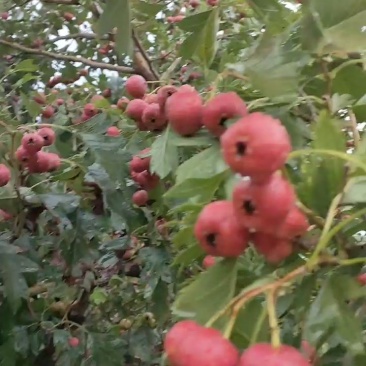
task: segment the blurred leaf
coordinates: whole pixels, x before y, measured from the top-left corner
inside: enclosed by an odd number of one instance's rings
[[[28,60],[24,60],[17,64],[14,69],[13,72],[33,72],[38,71],[38,67],[35,63],[34,65],[34,60],[30,59],[26,59]]]
[[[196,260],[204,255],[204,251],[197,245],[192,245],[183,250],[176,256],[172,265],[174,265],[181,266],[179,265],[187,266],[194,262]]]
[[[364,176],[359,176],[361,177],[356,177],[351,179],[348,183],[347,185],[348,189],[345,190],[342,199],[342,203],[345,204],[352,204],[350,205],[361,203],[366,203],[366,177]]]

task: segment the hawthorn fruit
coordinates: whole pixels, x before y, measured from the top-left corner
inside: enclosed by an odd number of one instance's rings
[[[129,99],[125,97],[120,98],[117,102],[117,106],[120,110],[125,111],[127,106],[129,102]]]
[[[45,118],[51,118],[55,113],[55,109],[51,106],[47,106],[47,108],[46,106],[42,112],[42,116]]]
[[[11,173],[9,168],[4,164],[0,164],[0,187],[2,187],[8,184],[11,178]]]
[[[68,341],[68,342],[70,346],[70,347],[74,348],[78,347],[79,343],[80,345],[80,341],[79,339],[75,337],[71,337]]]
[[[293,347],[286,345],[282,345],[277,348],[273,348],[273,346],[269,344],[265,343],[260,343],[252,346],[245,350],[240,358],[238,366],[307,366],[311,366],[310,364],[298,350]]]
[[[366,273],[361,273],[363,274],[359,274],[357,277],[357,281],[358,281],[360,285],[365,286],[366,284]]]
[[[229,92],[227,93],[221,93],[217,95],[213,98],[207,102],[203,108],[202,117],[202,122],[205,127],[214,135],[218,137],[224,133],[226,129],[225,122],[230,119],[238,117],[243,117],[248,113],[246,104],[242,100],[235,92]]]
[[[142,121],[142,117],[144,110],[148,105],[144,100],[140,99],[134,99],[129,102],[125,111],[126,115],[135,121],[137,125],[140,130],[146,130],[146,128],[143,124]]]
[[[216,263],[216,258],[214,256],[208,255],[204,257],[202,264],[203,268],[207,269],[215,265]]]
[[[33,159],[35,159],[35,153],[31,153],[21,145],[21,146],[18,147],[15,153],[15,156],[18,161],[22,164],[27,164]]]
[[[168,332],[164,341],[164,349],[171,366],[237,366],[239,358],[239,353],[235,346],[223,337],[221,333],[216,329],[203,327],[191,320],[184,320],[175,324]]]
[[[161,111],[159,104],[155,103],[151,103],[153,104],[148,104],[145,108],[142,115],[142,122],[146,128],[150,131],[161,131],[167,124],[166,118],[165,116]]]
[[[167,85],[160,88],[157,93],[157,100],[160,107],[162,111],[164,111],[166,102],[168,98],[172,96],[173,94],[177,92],[178,88],[172,85]]]
[[[22,147],[26,150],[31,154],[34,154],[41,150],[41,149],[44,145],[44,140],[42,136],[37,133],[26,133],[22,138],[21,143]]]
[[[244,117],[229,127],[221,137],[221,146],[224,159],[232,170],[244,176],[249,176],[256,181],[261,182],[267,179],[277,170],[281,168],[285,163],[291,150],[291,144],[289,136],[285,128],[282,126],[280,121],[268,115],[259,112],[255,112]]]
[[[127,92],[131,97],[140,99],[143,98],[146,93],[148,89],[147,83],[145,79],[145,78],[140,75],[131,75],[127,80],[125,84],[125,87]]]
[[[132,197],[132,200],[134,204],[140,207],[146,205],[149,199],[148,194],[149,193],[145,190],[138,190],[140,191],[135,192]]]
[[[157,94],[153,93],[152,94],[148,94],[144,96],[143,100],[147,103],[150,104],[154,103],[158,103],[158,98]]]
[[[146,170],[149,170],[150,166],[151,158],[150,156],[142,157],[138,156],[141,155],[145,155],[150,153],[151,149],[152,148],[146,148],[138,153],[138,154],[134,156],[130,162],[130,170],[137,173],[140,173]]]
[[[45,146],[49,146],[53,144],[55,140],[56,136],[56,135],[53,129],[49,127],[42,127],[37,131],[38,135],[42,137],[43,139],[43,145]]]
[[[194,233],[199,244],[207,254],[214,256],[231,257],[237,257],[248,247],[249,233],[247,229],[240,225],[235,214],[232,202],[223,200],[209,203],[203,209],[200,213],[194,227]]]
[[[286,217],[283,223],[279,227],[276,233],[277,237],[283,238],[291,240],[297,237],[303,236],[307,231],[309,227],[309,223],[307,217],[303,213],[298,207],[294,206],[289,212]]]
[[[112,137],[116,137],[120,135],[120,130],[115,126],[111,126],[107,128],[106,135]]]

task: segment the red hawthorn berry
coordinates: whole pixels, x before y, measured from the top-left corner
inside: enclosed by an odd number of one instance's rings
[[[67,21],[72,21],[74,18],[74,14],[70,12],[66,12],[63,14],[63,18]]]
[[[205,256],[202,263],[203,267],[203,268],[207,269],[215,265],[216,261],[216,258],[214,256],[208,255],[206,256]]]
[[[188,91],[180,89],[168,98],[165,105],[165,110],[167,118],[173,130],[178,134],[184,136],[189,136],[193,135],[201,129],[202,123],[202,108],[203,110],[201,95],[196,91]]]
[[[157,97],[158,103],[162,111],[164,111],[165,105],[168,98],[172,95],[178,90],[177,87],[176,87],[172,85],[167,85],[160,88],[157,93]]]
[[[22,146],[19,146],[15,153],[15,156],[18,161],[22,164],[28,164],[29,162],[30,161],[34,159],[35,155],[34,153],[31,153]]]
[[[90,118],[94,116],[98,113],[98,109],[97,108],[94,104],[90,103],[87,103],[84,107],[83,113]]]
[[[280,224],[282,224],[288,214],[295,203],[296,197],[294,190],[290,183],[284,179],[281,175],[276,173],[272,175],[270,179],[265,184],[257,184],[251,180],[242,180],[234,187],[233,194],[233,204],[237,218],[241,224],[247,228],[274,234]]]
[[[290,346],[286,345],[282,345],[277,348],[273,348],[273,346],[269,344],[265,343],[260,343],[249,347],[248,349],[244,351],[240,359],[238,366],[264,366],[262,365],[271,366],[311,366],[310,364],[298,350]]]
[[[238,117],[243,117],[248,113],[246,105],[238,95],[234,92],[229,92],[227,93],[222,93],[217,95],[209,101],[206,104],[203,108],[202,118],[202,122],[205,127],[214,135],[218,137],[224,133],[226,129],[225,122],[230,119]]]
[[[127,106],[129,103],[129,99],[125,97],[120,98],[117,102],[117,106],[120,110],[125,111]]]
[[[155,225],[156,229],[161,236],[165,238],[167,238],[169,234],[169,228],[168,228],[166,220],[163,218],[161,219],[156,220]]]
[[[44,145],[44,141],[42,137],[37,133],[27,133],[22,137],[21,144],[25,150],[26,149],[30,154],[34,154],[37,152],[41,150],[41,149]]]
[[[111,126],[107,128],[106,135],[112,137],[116,137],[120,135],[120,130],[115,126]]]
[[[71,337],[68,341],[68,342],[70,346],[70,347],[74,348],[78,346],[80,344],[80,340],[79,339],[75,337]]]
[[[9,13],[7,12],[2,12],[0,15],[1,19],[3,20],[7,20],[9,17]]]
[[[217,6],[219,4],[219,0],[206,0],[207,5],[212,6]]]
[[[259,254],[262,254],[267,262],[272,264],[276,264],[282,261],[288,257],[292,254],[294,249],[292,244],[290,240],[278,238],[272,235],[261,232],[257,232],[253,234],[252,238],[254,246]]]
[[[182,366],[193,365],[191,366],[205,365],[236,366],[239,359],[239,353],[235,346],[229,341],[223,337],[221,333],[216,329],[203,327],[191,320],[185,320],[177,323],[167,332],[164,342],[164,350],[171,365],[178,366]]]
[[[221,137],[221,146],[224,159],[232,170],[244,176],[249,176],[258,181],[264,181],[273,173],[284,165],[291,150],[291,144],[289,136],[286,130],[281,124],[279,120],[275,119],[271,116],[259,112],[255,112],[244,117],[229,127]]]
[[[54,115],[55,111],[55,109],[51,106],[47,106],[47,108],[46,106],[42,112],[42,116],[45,118],[50,118]]]
[[[134,99],[129,102],[125,111],[126,115],[135,121],[141,121],[144,110],[148,105],[144,100],[140,99]]]
[[[43,145],[45,146],[49,146],[53,144],[55,140],[56,136],[56,135],[53,129],[49,127],[41,127],[37,132],[37,134],[43,138]]]
[[[146,170],[149,170],[150,166],[151,158],[150,156],[143,157],[143,155],[147,155],[151,152],[151,148],[146,148],[138,153],[137,155],[133,156],[132,160],[130,162],[130,170],[136,172],[136,173],[140,173]]]
[[[48,155],[48,172],[51,172],[57,170],[61,165],[61,160],[58,154],[49,152]]]
[[[145,206],[147,203],[149,198],[148,196],[148,192],[145,190],[140,190],[136,192],[135,192],[132,197],[132,200],[135,205],[140,206],[138,207]]]
[[[166,127],[167,123],[166,118],[164,114],[161,110],[159,104],[155,103],[151,103],[153,104],[148,104],[145,108],[143,112],[142,118],[142,122],[146,128],[150,131],[160,131]]]
[[[11,178],[11,174],[10,170],[6,165],[2,164],[0,164],[0,187],[2,187],[8,184]]]
[[[149,104],[158,103],[158,98],[157,94],[153,93],[152,94],[148,94],[144,96],[143,100],[147,103]]]
[[[357,281],[361,284],[359,285],[365,286],[366,284],[366,273],[361,273],[363,274],[359,274],[357,277]]]
[[[46,96],[45,97],[44,93],[39,93],[33,97],[33,100],[37,103],[41,105],[43,105],[47,103]]]
[[[232,201],[220,201],[212,202],[205,206],[199,215],[194,228],[195,236],[199,244],[207,254],[215,256],[230,257],[237,257],[248,247],[249,234],[246,228],[242,227],[239,223],[235,215]]]
[[[189,0],[189,4],[192,8],[196,9],[195,8],[199,7],[200,3],[200,1],[198,0]]]
[[[127,80],[125,84],[125,87],[128,94],[134,98],[139,98],[139,99],[143,98],[146,93],[148,89],[147,83],[145,79],[145,78],[140,75],[131,75]]]
[[[56,103],[59,107],[60,106],[64,104],[64,99],[60,98],[56,99]]]
[[[146,169],[145,171],[138,173],[134,172],[131,172],[131,176],[134,181],[143,189],[147,190],[148,191],[155,189],[159,183],[160,179],[157,175],[149,173]]]
[[[102,93],[102,96],[105,98],[110,98],[112,94],[112,92],[110,88],[105,89]]]
[[[298,207],[294,206],[289,212],[284,221],[279,227],[276,232],[276,236],[282,238],[292,240],[297,237],[304,235],[307,231],[309,224],[307,217],[303,213]]]
[[[28,166],[30,173],[40,173],[51,172],[58,169],[60,167],[61,163],[60,157],[57,154],[48,152],[40,151],[38,151],[36,156],[36,160],[31,160]]]
[[[75,121],[75,124],[82,123],[88,121],[91,117],[86,114],[85,113],[84,111],[81,116],[80,121],[79,120]]]

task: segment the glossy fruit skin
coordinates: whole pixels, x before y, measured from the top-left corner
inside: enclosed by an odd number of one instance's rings
[[[70,346],[70,347],[74,348],[78,346],[80,344],[80,340],[78,338],[74,337],[73,337],[69,339],[68,342]]]
[[[36,156],[36,160],[31,160],[28,165],[29,171],[31,173],[42,173],[51,172],[58,169],[60,167],[61,163],[60,157],[57,154],[48,152],[40,151],[39,151]]]
[[[45,118],[50,118],[54,115],[55,111],[55,109],[51,106],[47,106],[42,112],[42,116]]]
[[[165,116],[162,112],[159,105],[160,104],[154,103],[147,105],[144,110],[142,116],[142,121],[145,127],[150,131],[159,131],[163,130],[166,126],[167,125],[167,121]]]
[[[164,111],[166,102],[168,98],[177,92],[178,88],[172,85],[167,85],[160,88],[157,93],[157,101],[162,111]]]
[[[178,134],[184,136],[189,136],[193,135],[201,129],[202,125],[202,112],[203,108],[201,96],[197,91],[187,91],[179,89],[179,90],[168,98],[165,105],[165,112],[172,129]]]
[[[9,182],[11,178],[11,173],[9,168],[4,164],[0,164],[0,187],[2,187],[9,183]]]
[[[120,98],[117,102],[117,106],[120,110],[125,111],[127,107],[127,106],[129,103],[130,102],[128,98],[124,97]]]
[[[164,341],[164,349],[171,366],[237,366],[239,355],[238,351],[233,344],[226,340],[218,330],[210,328],[205,328],[190,320],[186,320],[176,323],[168,332]]]
[[[295,191],[289,182],[278,173],[272,175],[270,179],[265,184],[258,184],[250,180],[243,180],[236,184],[233,190],[233,204],[235,212],[240,224],[252,230],[261,231],[274,234],[279,226],[283,222],[295,203],[296,199]]]
[[[27,164],[33,159],[35,158],[35,154],[33,153],[31,153],[27,150],[21,145],[22,146],[19,146],[15,153],[15,156],[17,160],[21,163],[26,165]]]
[[[125,87],[127,92],[131,97],[136,98],[143,98],[146,93],[148,89],[147,83],[145,79],[140,75],[131,75],[127,80],[125,84]]]
[[[111,137],[115,137],[120,136],[120,130],[115,126],[111,126],[107,128],[106,135]]]
[[[151,94],[149,94],[145,95],[143,100],[147,103],[150,104],[154,103],[158,103],[158,98],[157,94],[153,93]]]
[[[290,346],[286,345],[281,345],[279,348],[275,349],[269,344],[264,343],[260,343],[252,346],[245,350],[242,355],[239,362],[238,366],[311,366],[310,364],[298,350]]]
[[[203,106],[202,121],[203,125],[215,136],[220,137],[226,130],[226,126],[224,125],[224,121],[238,117],[243,117],[248,113],[246,104],[244,102],[235,92],[228,92],[226,93],[221,93],[217,95],[206,103],[204,107]]]
[[[130,162],[130,170],[136,172],[136,173],[140,173],[146,170],[149,170],[150,166],[151,158],[150,156],[145,157],[141,157],[138,155],[145,155],[150,153],[151,149],[152,148],[146,148],[138,153],[137,155],[133,156],[132,160]]]
[[[209,203],[201,211],[195,224],[194,231],[195,236],[199,244],[207,254],[214,256],[231,257],[237,257],[248,247],[249,232],[240,225],[235,215],[233,205],[231,201],[222,200]]]
[[[262,254],[267,262],[273,264],[277,264],[281,262],[291,255],[294,249],[292,244],[289,240],[285,239],[278,238],[272,235],[261,232],[257,232],[252,235],[253,244],[255,248],[259,254]]]
[[[34,154],[39,151],[41,150],[41,149],[44,145],[44,141],[42,136],[41,136],[37,133],[30,133],[26,134],[22,137],[21,144],[25,150],[27,150],[30,154]]]
[[[289,136],[285,128],[281,125],[280,121],[268,115],[259,112],[255,112],[244,117],[228,128],[220,139],[223,156],[225,161],[233,171],[245,176],[249,176],[253,179],[259,181],[265,181],[272,174],[284,165],[292,148]]]
[[[49,146],[53,144],[55,140],[56,136],[56,135],[53,129],[49,127],[42,127],[37,131],[38,135],[42,137],[43,139],[43,145],[45,146]]]
[[[126,115],[135,121],[140,130],[142,129],[140,128],[146,128],[142,123],[142,117],[144,110],[148,105],[144,100],[140,99],[134,99],[129,102],[125,111]],[[140,124],[139,126],[139,122],[143,125],[141,126]]]
[[[140,207],[145,206],[147,203],[149,198],[148,196],[148,192],[145,190],[140,190],[136,192],[135,192],[132,197],[132,202],[136,205]]]
[[[202,264],[203,268],[207,269],[215,265],[216,264],[216,260],[214,256],[208,255],[204,257]]]
[[[309,223],[307,218],[298,207],[294,206],[289,212],[284,221],[278,228],[275,234],[277,237],[292,240],[297,237],[303,236],[307,231],[309,227]]]

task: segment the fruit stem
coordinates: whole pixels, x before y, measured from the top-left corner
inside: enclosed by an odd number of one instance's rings
[[[276,311],[276,290],[274,289],[269,291],[268,291],[266,295],[267,307],[268,314],[270,327],[271,331],[271,341],[273,348],[278,348],[281,346],[280,333]]]
[[[227,325],[223,334],[224,338],[229,339],[231,335],[233,329],[238,315],[238,310],[234,307],[230,316],[229,321]]]

